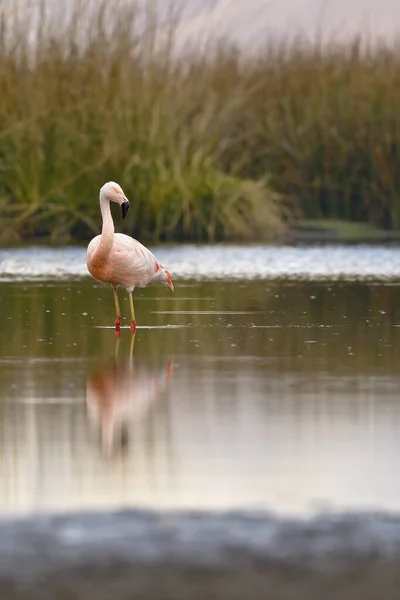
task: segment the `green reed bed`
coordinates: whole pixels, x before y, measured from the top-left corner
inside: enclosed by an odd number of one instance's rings
[[[99,231],[98,188],[107,180],[117,180],[130,196],[132,209],[126,231],[147,241],[185,240],[262,239],[277,235],[294,217],[364,220],[387,229],[400,227],[399,177],[397,159],[400,130],[400,56],[397,45],[367,47],[355,39],[347,44],[308,44],[300,40],[285,44],[266,44],[258,55],[245,56],[224,40],[200,52],[187,49],[176,51],[177,20],[174,16],[166,23],[157,22],[151,9],[144,13],[135,7],[106,2],[95,13],[82,2],[74,4],[69,15],[58,22],[51,12],[27,10],[23,3],[16,3],[17,9],[0,14],[0,243],[11,243],[35,237],[59,241],[86,239]]]

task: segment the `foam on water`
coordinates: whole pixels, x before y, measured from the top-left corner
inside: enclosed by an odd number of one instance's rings
[[[163,264],[167,265],[174,277],[180,279],[234,279],[281,278],[297,280],[322,280],[327,279],[392,281],[400,278],[400,246],[387,247],[366,245],[350,246],[322,246],[298,247],[219,245],[200,246],[190,245],[151,248]],[[15,249],[0,249],[0,281],[21,280],[39,280],[79,278],[89,276],[86,267],[86,249],[77,247],[55,248],[30,247]]]

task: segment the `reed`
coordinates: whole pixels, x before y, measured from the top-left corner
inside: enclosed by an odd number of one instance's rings
[[[34,11],[17,2],[13,12],[2,10],[0,22],[0,242],[7,243],[41,237],[56,242],[86,239],[99,231],[98,189],[107,180],[116,179],[130,196],[132,209],[127,232],[145,240],[158,241],[187,240],[262,239],[278,234],[293,216],[358,220],[387,228],[400,228],[400,179],[397,168],[400,134],[399,88],[400,80],[399,43],[372,45],[355,38],[347,43],[294,41],[266,44],[260,53],[246,56],[224,40],[199,52],[187,49],[176,51],[178,17],[172,13],[167,22],[158,22],[153,9],[143,11],[131,4],[104,1],[96,11],[83,2],[72,3],[69,16],[60,20],[43,5]]]
[[[344,44],[326,43],[308,44],[301,40],[269,50],[254,67],[251,76],[255,81],[264,81],[251,101],[256,121],[259,125],[257,152],[263,157],[258,161],[254,159],[242,173],[254,177],[268,167],[278,191],[295,198],[300,214],[307,218],[333,218],[368,222],[379,227],[396,229],[400,228],[400,177],[398,168],[400,145],[400,112],[397,107],[400,88],[400,45],[397,40],[391,44],[368,42],[355,38]]]
[[[240,79],[231,91],[227,85],[218,91],[212,89],[212,82],[217,74],[215,68],[194,57],[190,65],[174,56],[175,19],[159,25],[151,11],[141,14],[135,6],[103,2],[96,15],[81,2],[73,5],[68,25],[58,28],[53,15],[47,13],[45,4],[36,12],[28,11],[3,14],[0,24],[0,181],[1,235],[5,243],[35,236],[44,236],[56,241],[88,237],[99,230],[98,190],[104,181],[112,179],[119,181],[132,200],[130,233],[150,240],[256,238],[267,236],[283,226],[280,198],[266,183],[264,175],[256,179],[239,176],[233,164],[227,169],[222,164],[225,153],[241,141],[232,128],[245,108],[246,95]]]

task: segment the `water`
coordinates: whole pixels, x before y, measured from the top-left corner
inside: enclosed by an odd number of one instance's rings
[[[0,251],[0,512],[24,513],[33,511],[138,506],[164,508],[266,508],[282,514],[307,515],[319,510],[358,509],[400,510],[400,386],[400,284],[396,283],[400,264],[399,248],[262,248],[255,248],[212,248],[168,248],[156,252],[177,277],[175,294],[160,285],[134,291],[139,330],[133,339],[126,322],[119,339],[113,329],[114,312],[111,290],[85,276],[83,249]],[[124,316],[130,315],[124,290],[119,291]],[[246,281],[239,275],[251,267]]]
[[[400,246],[330,246],[292,247],[220,245],[192,246],[175,246],[152,249],[163,264],[168,265],[174,276],[180,278],[239,280],[284,278],[288,280],[348,280],[392,281],[400,278]],[[64,279],[79,278],[87,275],[85,260],[86,248],[42,248],[28,249],[0,249],[0,281]]]

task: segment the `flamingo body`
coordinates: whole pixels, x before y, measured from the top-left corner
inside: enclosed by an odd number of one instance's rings
[[[155,257],[148,249],[135,239],[123,234],[117,233],[114,236],[113,244],[106,261],[96,261],[96,251],[101,242],[101,235],[96,236],[90,243],[87,250],[87,264],[89,272],[96,280],[116,286],[122,286],[128,291],[132,291],[136,287],[145,287],[150,283],[159,281],[162,274],[160,272],[163,268]]]

